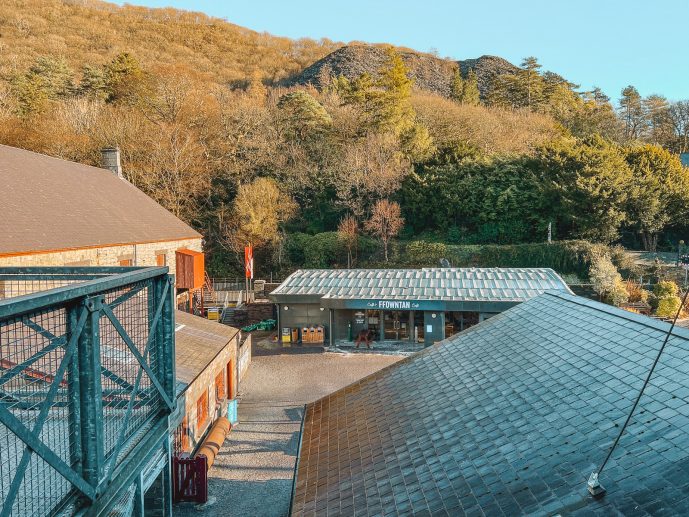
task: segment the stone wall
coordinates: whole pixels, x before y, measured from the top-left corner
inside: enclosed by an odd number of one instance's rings
[[[241,345],[238,351],[238,381],[241,383],[248,369],[252,359],[252,338],[251,334],[247,333],[244,341]]]
[[[202,251],[202,244],[200,238],[191,239],[148,243],[98,247],[51,252],[43,252],[0,257],[0,266],[5,267],[58,266],[119,266],[121,261],[130,259],[133,266],[155,266],[157,262],[157,255],[165,254],[165,263],[170,269],[170,274],[175,274],[176,266],[176,260],[175,251],[184,248],[196,251]]]
[[[227,399],[217,397],[215,386],[215,380],[217,375],[222,372],[224,376],[225,387],[227,384],[228,363],[231,363],[232,377],[231,381],[233,398],[236,397],[238,388],[237,369],[237,351],[239,344],[239,333],[212,361],[187,388],[184,394],[184,414],[186,418],[188,441],[189,448],[186,453],[196,449],[207,430],[219,416],[227,416]],[[197,402],[201,396],[207,396],[209,416],[201,427],[197,427]]]

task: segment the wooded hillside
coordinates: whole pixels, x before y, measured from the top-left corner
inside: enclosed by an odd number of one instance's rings
[[[517,68],[495,57],[455,62],[388,46],[340,46],[329,41],[293,40],[261,34],[198,13],[116,6],[100,2],[13,0],[0,6],[0,142],[98,166],[102,146],[120,146],[126,178],[204,234],[212,273],[223,274],[240,267],[244,244],[256,245],[258,269],[288,270],[307,262],[333,266],[377,264],[398,260],[396,239],[464,245],[542,243],[550,224],[555,239],[580,239],[654,249],[686,237],[689,211],[689,170],[681,166],[676,153],[689,150],[689,102],[670,102],[659,96],[641,97],[632,86],[625,89],[617,107],[599,90],[584,92],[558,74],[542,70],[536,58],[527,56]],[[361,67],[361,56],[376,55],[375,66]]]
[[[201,13],[183,11],[175,9],[153,9],[128,5],[121,7],[110,3],[93,0],[4,0],[0,5],[0,77],[6,80],[28,68],[40,55],[62,56],[68,65],[78,71],[86,64],[103,65],[121,52],[129,52],[137,57],[144,67],[184,64],[222,84],[245,81],[255,74],[269,82],[275,82],[297,73],[342,45],[325,39],[317,41],[306,38],[294,40],[256,32]]]

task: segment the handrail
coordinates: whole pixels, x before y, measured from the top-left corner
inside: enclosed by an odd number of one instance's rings
[[[112,275],[127,271],[133,271],[143,269],[143,266],[27,266],[23,267],[3,266],[0,269],[0,274],[24,275],[31,274],[36,274],[43,275],[56,273],[61,274],[81,274],[87,271],[88,273]]]
[[[0,335],[5,342],[15,344],[0,351],[0,381],[1,385],[0,424],[11,430],[9,458],[17,457],[0,479],[0,513],[7,516],[18,505],[23,513],[35,515],[55,514],[68,504],[89,515],[104,515],[151,463],[168,454],[168,416],[176,410],[175,388],[174,339],[175,317],[174,280],[166,267],[86,268],[0,268],[0,280],[6,279],[12,293],[29,293],[0,300]],[[35,458],[43,459],[52,469],[36,472],[30,467]],[[64,432],[65,439],[50,439]]]
[[[68,285],[6,299],[0,301],[0,320],[56,305],[80,299],[84,297],[163,275],[167,275],[169,270],[167,266],[160,267],[128,268],[125,272],[97,278],[74,285]],[[48,274],[43,277],[47,280],[51,279]]]

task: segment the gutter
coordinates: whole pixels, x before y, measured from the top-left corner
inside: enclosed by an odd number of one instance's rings
[[[302,448],[303,437],[303,433],[305,418],[307,410],[307,405],[305,404],[299,433],[299,441],[295,463],[293,475],[292,487],[291,492],[290,503],[288,513],[288,517],[292,515],[294,500],[296,492],[296,487],[297,475],[299,464],[300,456]]]

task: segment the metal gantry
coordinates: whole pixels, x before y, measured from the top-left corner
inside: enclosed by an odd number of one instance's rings
[[[0,268],[0,485],[1,517],[12,515],[87,514],[122,513],[143,512],[143,490],[160,471],[168,479],[168,416],[174,409],[174,285],[166,267],[147,268]]]

